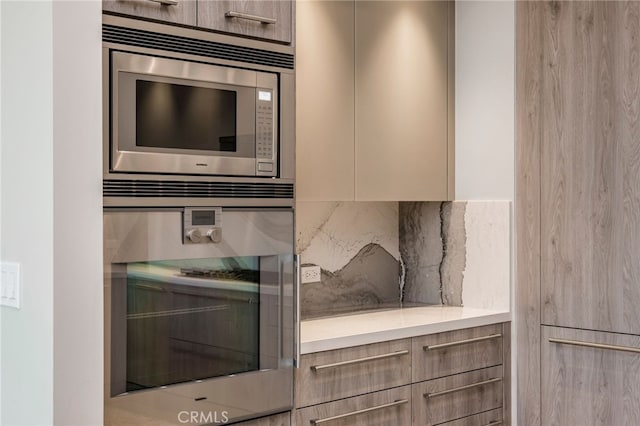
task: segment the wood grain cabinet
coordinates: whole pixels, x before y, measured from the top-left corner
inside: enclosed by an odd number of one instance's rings
[[[638,424],[640,417],[637,357],[630,352],[553,342],[558,337],[609,345],[638,347],[640,332],[640,163],[640,102],[638,54],[640,50],[640,3],[632,1],[606,2],[516,2],[517,95],[516,104],[516,238],[518,338],[519,425],[602,425]]]
[[[291,426],[291,412],[287,412],[258,419],[243,422],[235,424],[238,426]]]
[[[399,340],[330,351],[307,354],[301,357],[300,367],[296,372],[296,406],[301,407],[367,393],[397,386],[411,384],[411,343],[409,339]]]
[[[579,330],[554,327],[543,327],[542,336],[542,365],[541,424],[546,425],[633,425],[638,424],[640,417],[640,336]]]
[[[197,17],[197,23],[198,27],[285,43],[291,43],[293,28],[292,23],[293,1],[289,0],[198,0]]]
[[[162,2],[150,0],[102,0],[102,6],[104,11],[112,12],[142,18],[184,25],[196,26],[196,11],[197,9],[196,0],[178,0],[174,2]]]
[[[296,372],[294,426],[312,426],[316,424],[402,426],[434,425],[465,426],[510,424],[508,396],[510,387],[508,363],[503,363],[503,359],[508,359],[509,324],[491,325],[399,340],[302,355],[300,367]]]
[[[299,2],[296,7],[297,70],[297,199],[305,201],[360,201],[444,200],[453,199],[454,154],[453,116],[454,82],[453,65],[454,3],[443,1],[416,2],[412,1],[381,2],[364,0],[341,2],[315,0]]]

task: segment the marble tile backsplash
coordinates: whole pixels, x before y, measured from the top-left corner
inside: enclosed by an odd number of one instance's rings
[[[508,309],[510,270],[510,203],[501,201],[448,202],[298,202],[296,206],[297,246],[303,265],[319,265],[322,270],[320,283],[301,284],[301,307],[303,319],[379,307],[421,304],[463,305],[491,309]]]

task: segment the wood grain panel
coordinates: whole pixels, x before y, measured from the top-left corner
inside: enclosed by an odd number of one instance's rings
[[[295,407],[303,407],[324,402],[408,384],[411,382],[411,344],[410,339],[406,339],[348,348],[302,355],[300,368],[296,369],[295,376]],[[408,354],[315,371],[311,367],[393,353],[407,350]]]
[[[298,23],[296,61],[296,199],[300,201],[353,201],[355,196],[354,175],[354,71],[355,65],[354,2],[318,1],[305,1],[297,3],[295,19]]]
[[[411,385],[372,393],[362,396],[354,397],[297,410],[294,412],[295,426],[312,426],[312,421],[350,413],[400,401],[407,400],[407,402],[389,407],[332,421],[326,424],[333,426],[374,426],[407,425],[411,424]]]
[[[291,426],[291,412],[286,412],[254,420],[247,421],[243,422],[237,424],[237,426]]]
[[[504,425],[511,425],[512,421],[512,375],[511,368],[512,370],[511,337],[511,323],[509,322],[503,324],[503,412],[502,416]]]
[[[502,324],[491,325],[424,336],[412,339],[412,381],[416,382],[446,376],[463,372],[502,364],[503,352],[502,337],[452,346],[444,348],[424,350],[424,346],[464,341],[470,339],[502,334]]]
[[[503,381],[497,381],[477,386],[465,388],[461,387],[475,384],[502,377],[502,365],[486,369],[478,370],[419,383],[412,385],[413,408],[413,426],[435,425],[491,410],[502,409]],[[426,395],[449,390],[457,390],[443,395],[426,397]]]
[[[572,425],[636,425],[640,416],[640,354],[607,349],[576,346],[549,342],[549,338],[556,338],[610,345],[626,346],[640,349],[640,337],[627,335],[550,327],[543,327],[542,360],[542,384],[544,391],[542,395],[542,424],[563,426]]]
[[[200,27],[252,37],[266,39],[286,43],[292,43],[292,18],[293,8],[291,0],[199,0],[197,11],[197,25]],[[248,19],[224,17],[228,11],[238,12],[256,16],[276,19],[276,24],[267,24]]]
[[[488,426],[509,425],[510,423],[502,418],[502,411],[499,409],[489,411],[455,420],[449,422],[443,423],[438,426]]]
[[[515,215],[516,299],[517,373],[517,424],[523,426],[538,426],[540,422],[540,227],[540,141],[542,128],[541,113],[542,53],[544,48],[542,36],[545,9],[547,4],[540,2],[516,2],[516,126]]]
[[[178,0],[177,5],[165,5],[148,0],[102,0],[103,11],[111,12],[166,22],[192,26],[196,26],[196,0]]]
[[[548,6],[545,13],[547,25],[543,60],[546,65],[543,79],[544,131],[542,135],[541,169],[545,172],[541,183],[542,320],[543,324],[636,334],[640,334],[640,220],[640,62],[640,2],[559,2]]]

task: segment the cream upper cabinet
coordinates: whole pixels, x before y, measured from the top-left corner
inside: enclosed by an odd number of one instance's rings
[[[346,1],[298,1],[296,5],[296,174],[297,200],[320,200],[345,201],[354,200],[354,76],[355,62],[354,2]]]
[[[453,199],[454,154],[453,115],[454,2],[423,1],[358,1],[353,2],[297,1],[297,199],[302,200],[424,201]]]

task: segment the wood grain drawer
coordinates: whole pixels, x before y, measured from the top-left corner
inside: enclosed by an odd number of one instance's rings
[[[502,409],[496,409],[470,416],[444,423],[438,426],[499,426],[503,425]]]
[[[103,10],[106,11],[129,15],[161,21],[185,25],[196,26],[196,0],[177,0],[177,4],[162,4],[156,1],[144,0],[103,0],[102,5]]]
[[[503,356],[502,340],[503,329],[501,323],[492,325],[453,331],[413,338],[412,343],[413,382],[417,382],[488,367],[502,364]]]
[[[411,384],[411,344],[410,339],[399,340],[336,350],[303,355],[301,359],[300,368],[296,370],[296,407],[304,407],[315,404],[363,394],[397,386]]]
[[[286,412],[258,419],[243,422],[235,424],[238,426],[291,426],[291,412]]]
[[[319,425],[342,426],[403,426],[411,424],[411,385],[372,393],[365,395],[317,405],[302,409],[296,410],[294,414],[294,426],[310,426]]]
[[[413,407],[413,425],[434,425],[466,417],[487,411],[501,408],[503,399],[502,366],[492,367],[414,384],[412,389]]]
[[[293,2],[289,0],[228,0],[204,1],[200,0],[198,4],[197,17],[198,27],[281,42],[292,43],[292,28]]]

